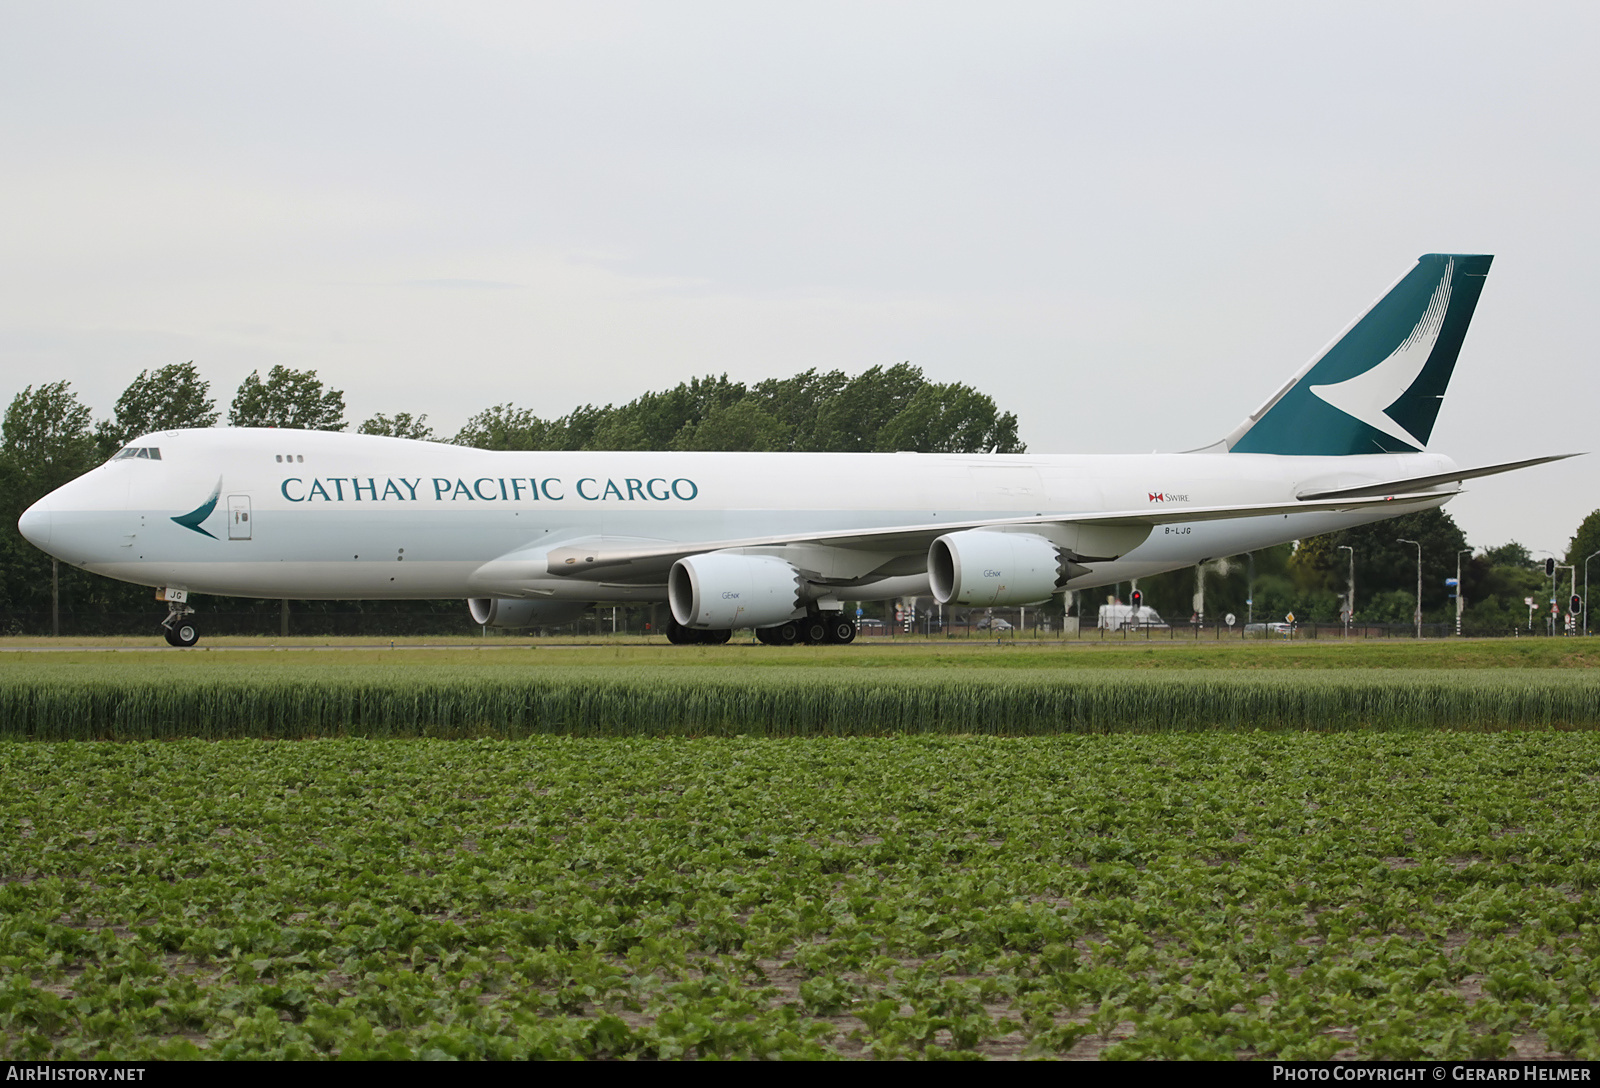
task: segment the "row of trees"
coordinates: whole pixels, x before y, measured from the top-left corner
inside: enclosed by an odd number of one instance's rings
[[[991,398],[964,384],[930,382],[918,367],[903,363],[888,367],[874,367],[853,378],[840,371],[809,371],[748,386],[724,376],[696,379],[662,392],[651,392],[621,406],[581,406],[567,415],[547,419],[508,402],[477,413],[449,442],[496,450],[705,450],[835,452],[1023,452],[1015,414],[999,412]],[[112,417],[86,430],[89,413],[64,382],[27,389],[13,403],[22,442],[44,414],[55,414],[61,434],[49,438],[92,444],[95,455],[106,458],[137,435],[171,428],[215,426],[220,416],[209,386],[191,362],[141,372],[117,400]],[[228,426],[339,430],[348,428],[343,391],[326,388],[315,373],[274,366],[265,379],[253,371],[238,388],[228,415]],[[431,440],[436,438],[425,414],[374,415],[357,426],[358,433]]]
[[[648,393],[622,406],[584,406],[556,419],[544,419],[508,403],[474,415],[453,441],[488,449],[769,451],[822,452],[1023,452],[1015,414],[999,412],[991,398],[966,385],[930,383],[918,367],[904,363],[889,367],[873,367],[852,379],[840,371],[821,373],[812,369],[787,379],[770,379],[749,387],[724,376],[697,379],[661,393]]]
[[[747,386],[723,377],[708,377],[644,395],[622,406],[584,406],[549,420],[510,403],[478,413],[449,441],[489,449],[612,449],[987,452],[1022,452],[1015,414],[999,412],[991,398],[965,385],[929,382],[917,366],[874,367],[856,377],[815,371]],[[192,361],[140,372],[119,397],[109,418],[98,421],[65,381],[29,387],[14,397],[5,415],[0,443],[0,612],[46,614],[51,608],[52,566],[50,559],[22,539],[15,526],[22,511],[46,493],[87,471],[142,434],[174,428],[215,426],[221,417],[216,400]],[[314,372],[279,367],[247,376],[230,403],[228,425],[343,431],[349,427],[343,391],[328,388]],[[62,567],[60,574],[61,610],[78,614],[152,610],[147,590]],[[434,440],[426,414],[401,413],[369,417],[356,428],[359,433]],[[246,610],[276,606],[211,599],[201,607],[218,610]]]

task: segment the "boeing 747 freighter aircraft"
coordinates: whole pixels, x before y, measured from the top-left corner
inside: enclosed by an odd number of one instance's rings
[[[735,628],[753,628],[765,643],[850,642],[856,630],[842,603],[930,594],[942,603],[975,606],[1031,604],[1061,591],[1107,585],[1441,505],[1468,480],[1557,458],[1461,469],[1448,457],[1424,451],[1492,258],[1484,255],[1426,254],[1362,315],[1224,439],[1204,449],[1178,454],[1099,456],[613,452],[493,452],[436,443],[326,432],[270,429],[173,430],[140,437],[106,463],[36,502],[18,523],[27,540],[62,560],[110,577],[155,587],[170,609],[163,626],[173,645],[191,646],[199,639],[188,597],[203,593],[297,599],[466,598],[476,621],[507,628],[561,622],[597,602],[669,601],[673,642],[723,642]]]

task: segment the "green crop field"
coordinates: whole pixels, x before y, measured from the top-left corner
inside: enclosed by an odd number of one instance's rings
[[[6,1057],[1032,1057],[1600,1057],[1600,737],[1593,733],[1411,733],[875,738],[577,738],[0,744],[0,1051]]]
[[[0,652],[0,822],[0,1055],[6,1058],[305,1057],[918,1057],[1600,1057],[1600,692],[1591,640],[1418,643],[883,645],[817,648],[514,645],[380,648],[346,641],[292,650],[246,639],[211,652],[67,650]]]

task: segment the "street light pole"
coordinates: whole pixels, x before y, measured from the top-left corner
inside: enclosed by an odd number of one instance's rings
[[[1420,640],[1422,636],[1421,631],[1422,620],[1421,603],[1422,575],[1422,562],[1420,542],[1412,540],[1399,539],[1398,543],[1412,543],[1417,548],[1417,567],[1418,571],[1417,580],[1416,603],[1414,615],[1415,623],[1416,637]]]
[[[1336,550],[1345,550],[1350,552],[1349,563],[1349,573],[1347,587],[1345,618],[1345,639],[1350,638],[1350,627],[1353,619],[1354,599],[1354,581],[1353,546],[1338,546]]]
[[[1247,579],[1247,627],[1253,623],[1253,589],[1255,568],[1254,567],[1253,552],[1247,554],[1247,564],[1248,568]]]
[[[1462,631],[1462,619],[1464,604],[1461,575],[1461,554],[1472,554],[1474,549],[1469,548],[1457,551],[1456,594],[1456,627],[1455,631],[1456,637],[1461,637]]]
[[[1588,556],[1585,560],[1585,591],[1583,604],[1584,612],[1584,633],[1586,637],[1589,633],[1588,624],[1589,600],[1589,587],[1588,564],[1591,559],[1600,554],[1600,550]]]

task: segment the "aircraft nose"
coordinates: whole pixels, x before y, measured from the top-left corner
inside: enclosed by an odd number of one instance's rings
[[[18,527],[21,534],[31,543],[42,550],[47,550],[50,541],[52,528],[52,513],[48,496],[31,505],[19,518]]]

